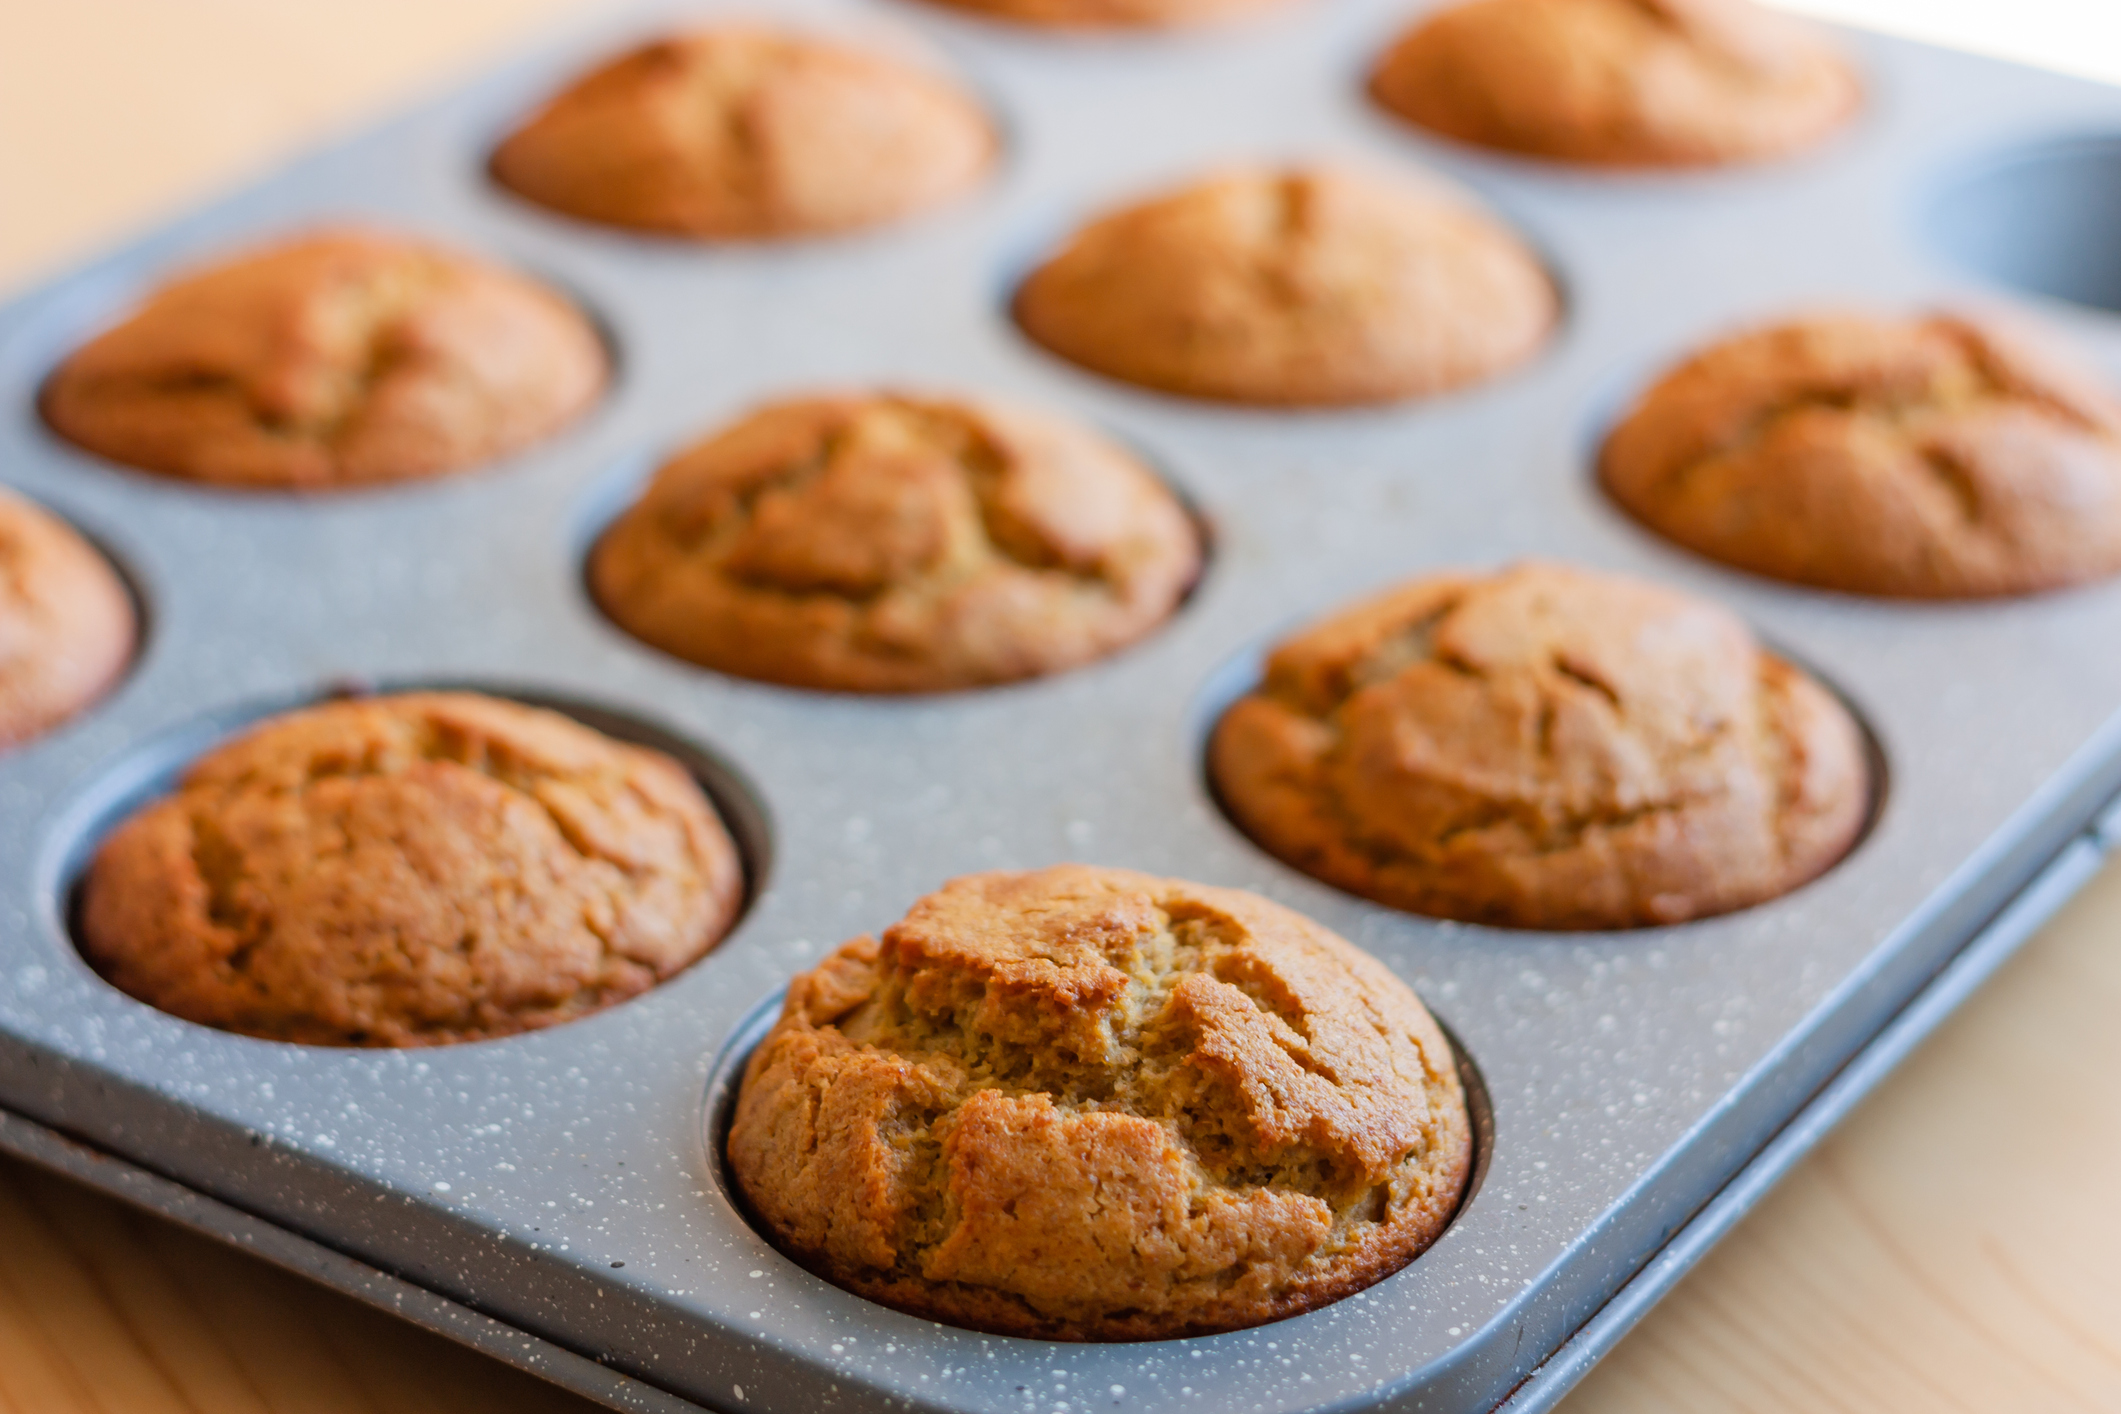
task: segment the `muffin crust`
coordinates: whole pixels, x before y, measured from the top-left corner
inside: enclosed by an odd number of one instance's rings
[[[858,938],[793,983],[781,1020],[748,1063],[728,1144],[732,1172],[776,1241],[830,1281],[916,1316],[1006,1334],[1065,1340],[1138,1340],[1211,1333],[1296,1315],[1366,1287],[1410,1262],[1450,1221],[1471,1168],[1471,1127],[1452,1051],[1418,999],[1384,966],[1309,920],[1255,895],[1112,869],[1074,866],[963,877],[921,900],[879,940]]]
[[[677,456],[597,544],[588,567],[594,595],[614,620],[641,639],[705,667],[780,684],[859,692],[927,692],[992,684],[1059,671],[1106,655],[1148,634],[1170,614],[1198,575],[1202,551],[1192,522],[1173,495],[1129,454],[1083,429],[1028,413],[930,398],[875,394],[816,398],[767,406]]]
[[[669,757],[611,740],[559,714],[466,693],[419,693],[325,704],[275,717],[203,757],[174,793],[137,811],[102,843],[82,884],[78,940],[89,963],[124,992],[190,1021],[265,1038],[335,1046],[418,1046],[491,1038],[565,1022],[638,994],[689,965],[718,941],[736,915],[743,884],[736,848],[695,781]]]
[[[933,0],[939,4],[1013,22],[1065,29],[1166,28],[1235,18],[1280,4],[1287,0]]]
[[[1113,378],[1183,395],[1251,404],[1295,406],[1378,403],[1430,394],[1491,378],[1525,361],[1545,342],[1557,317],[1557,294],[1537,258],[1504,226],[1460,201],[1378,178],[1330,169],[1234,171],[1098,220],[1081,231],[1021,286],[1014,304],[1017,321],[1032,338],[1063,357]]]
[[[1443,575],[1416,580],[1339,613],[1283,642],[1270,657],[1264,682],[1226,712],[1211,738],[1210,773],[1232,817],[1269,852],[1331,884],[1410,912],[1530,929],[1604,929],[1671,924],[1753,905],[1793,889],[1831,866],[1850,848],[1866,817],[1871,790],[1860,729],[1839,702],[1798,670],[1759,649],[1742,623],[1717,607],[1644,583],[1557,566],[1528,563],[1487,576]]]
[[[47,381],[41,401],[44,418],[61,435],[92,452],[147,471],[236,487],[326,489],[435,476],[491,460],[539,441],[580,415],[599,395],[608,371],[599,336],[577,309],[538,283],[470,257],[405,238],[366,231],[330,229],[257,250],[174,279],[119,325],[75,351]]]
[[[1720,562],[1776,578],[1861,594],[1939,599],[2020,594],[2095,580],[2121,571],[2121,407],[2089,374],[1991,322],[1950,315],[1898,319],[1842,313],[1804,319],[1742,334],[1697,353],[1659,381],[1610,435],[1600,461],[1601,478],[1616,503],[1661,535]]]
[[[665,38],[620,56],[570,86],[503,143],[491,164],[498,180],[534,202],[590,221],[702,239],[782,238],[842,231],[891,221],[944,202],[970,188],[991,165],[997,142],[979,106],[956,87],[914,68],[791,33],[732,27]]]
[[[1860,84],[1843,59],[1805,26],[1743,0],[1469,0],[1426,18],[1388,51],[1371,77],[1371,91],[1380,105],[1413,123],[1461,141],[1577,163],[1640,167],[1713,165],[1773,158],[1813,145],[1848,119],[1861,101]]]
[[[68,524],[16,495],[0,489],[0,751],[44,733],[103,696],[120,679],[132,657],[137,632],[132,598],[109,563]]]

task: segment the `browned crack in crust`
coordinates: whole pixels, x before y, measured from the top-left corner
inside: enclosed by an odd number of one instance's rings
[[[1844,709],[1808,678],[1755,648],[1742,625],[1710,607],[1627,582],[1534,564],[1488,578],[1421,580],[1310,629],[1276,650],[1261,688],[1232,707],[1211,739],[1210,768],[1226,807],[1262,846],[1332,883],[1411,911],[1519,927],[1605,928],[1676,922],[1760,902],[1810,879],[1845,852],[1866,813],[1868,789],[1860,735]]]
[[[1304,1310],[1388,1275],[1431,1241],[1452,1212],[1470,1164],[1470,1131],[1453,1056],[1419,1002],[1381,966],[1314,925],[1253,896],[1112,870],[1065,866],[1032,874],[971,876],[922,901],[878,943],[861,939],[794,984],[781,1023],[750,1061],[728,1149],[742,1188],[779,1240],[835,1281],[904,1309],[986,1329],[1067,1339],[1134,1339],[1231,1328]]]
[[[118,986],[188,1019],[278,1039],[345,1045],[421,1045],[498,1035],[567,1020],[635,994],[683,967],[719,940],[740,901],[741,875],[735,848],[696,785],[667,757],[610,741],[558,715],[467,694],[414,694],[316,707],[276,719],[199,761],[176,793],[143,809],[106,839],[82,886],[83,952]]]
[[[1600,477],[1617,502],[1652,528],[1697,551],[1759,573],[1861,593],[1947,597],[2019,593],[2100,577],[2121,568],[2121,408],[2091,379],[2008,329],[1955,315],[1901,320],[1830,314],[1751,331],[1699,352],[1661,379],[1613,430],[1600,457]]]
[[[2062,423],[2101,438],[2121,440],[2121,430],[2099,411],[2012,376],[1974,327],[1949,320],[1931,320],[1914,334],[1930,348],[1875,351],[1884,356],[1839,362],[1830,354],[1808,368],[1798,344],[1815,337],[1833,338],[1833,331],[1788,326],[1793,381],[1769,392],[1734,425],[1715,431],[1712,439],[1662,468],[1646,494],[1668,493],[1712,461],[1750,451],[1771,438],[1789,420],[1817,410],[1870,421],[1912,444],[1924,458],[1949,454],[1924,438],[1925,426],[1940,419],[1977,416],[2001,404],[2034,407]],[[1713,354],[1686,370],[1703,377]],[[1969,519],[1978,519],[1978,507],[1969,506]]]
[[[766,407],[667,463],[644,496],[601,540],[591,560],[591,583],[607,612],[639,637],[707,666],[796,685],[868,691],[925,691],[1002,681],[1071,666],[1122,646],[1150,630],[1173,609],[1198,573],[1202,550],[1193,523],[1171,493],[1127,453],[1079,429],[1017,412],[881,394],[805,400]]]

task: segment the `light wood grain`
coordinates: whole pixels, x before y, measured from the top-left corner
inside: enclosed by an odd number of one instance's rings
[[[2121,867],[2109,871],[1715,1252],[1569,1400],[1568,1414],[2121,1410],[2121,954]],[[0,0],[0,289],[25,284],[462,70],[579,0]],[[379,1313],[20,1165],[0,1161],[0,1414],[325,1414],[328,1410],[585,1412],[590,1406]]]

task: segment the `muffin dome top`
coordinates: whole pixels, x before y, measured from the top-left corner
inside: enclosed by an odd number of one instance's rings
[[[2121,406],[2090,374],[1990,320],[1953,315],[1895,318],[1850,313],[1813,316],[1739,334],[1690,357],[1650,389],[1609,436],[1600,475],[1613,498],[1642,522],[1676,542],[1722,562],[1774,577],[1857,593],[1940,598],[2019,594],[2102,578],[2121,570]]]
[[[744,887],[736,849],[696,782],[670,757],[612,740],[559,714],[465,693],[419,693],[327,704],[274,717],[200,759],[174,792],[124,821],[101,845],[83,881],[80,938],[85,957],[118,988],[185,1019],[267,1038],[327,1045],[412,1046],[488,1038],[568,1021],[648,989],[711,949],[732,922]]]
[[[0,490],[0,749],[11,747],[52,728],[110,690],[130,660],[136,640],[135,610],[126,588],[104,557],[65,522],[12,493]]]
[[[1013,680],[1074,667],[1137,640],[1168,616],[1198,574],[1202,551],[1191,518],[1158,478],[1116,445],[1071,424],[1012,409],[903,395],[870,394],[806,399],[764,407],[671,460],[595,548],[589,574],[598,600],[615,620],[642,639],[704,666],[763,680],[830,690],[873,692],[937,691]]]
[[[990,122],[976,103],[950,83],[915,68],[794,33],[728,26],[661,39],[618,57],[570,86],[508,138],[493,156],[493,172],[504,185],[547,207],[596,222],[703,239],[780,238],[847,230],[900,218],[948,199],[972,185],[991,163],[996,145]]]
[[[1412,912],[1531,928],[1609,928],[1674,923],[1759,903],[1813,878],[1847,851],[1868,812],[1869,786],[1861,733],[1844,707],[1803,673],[1761,650],[1741,621],[1714,605],[1630,579],[1532,563],[1485,576],[1443,575],[1413,581],[1306,628],[1272,652],[1263,684],[1227,711],[1211,741],[1211,770],[1225,802],[1242,826],[1270,851],[1333,884]]]
[[[1243,403],[1296,406],[1374,403],[1430,394],[1494,376],[1528,359],[1546,341],[1559,307],[1552,283],[1534,254],[1506,227],[1459,199],[1415,185],[1335,169],[1235,170],[1092,222],[1024,282],[1015,299],[1015,317],[1032,338],[1070,360],[1117,379],[1180,394]]]
[[[1011,1334],[1062,1339],[1149,1339],[1235,1328],[1298,1313],[1367,1286],[1411,1260],[1449,1221],[1469,1172],[1472,1134],[1451,1050],[1417,998],[1381,964],[1299,915],[1254,895],[1113,869],[1066,867],[968,876],[921,900],[879,940],[858,939],[793,984],[781,1021],[749,1062],[728,1146],[742,1191],[778,1240],[834,1282],[919,1316]]]
[[[41,409],[55,430],[88,450],[146,470],[194,480],[253,488],[323,489],[432,476],[491,460],[542,439],[587,409],[608,375],[605,350],[587,319],[566,300],[520,275],[424,242],[369,231],[327,230],[259,249],[179,278],[154,293],[135,313],[70,356],[46,382]]]
[[[1783,155],[1816,142],[1849,118],[1860,100],[1860,85],[1842,57],[1807,27],[1745,0],[1471,0],[1434,13],[1387,52],[1372,77],[1372,93],[1384,107],[1419,125],[1463,141],[1573,162],[1621,166],[1685,166],[1750,161]]]

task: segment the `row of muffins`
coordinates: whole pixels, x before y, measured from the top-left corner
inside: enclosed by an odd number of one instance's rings
[[[771,239],[853,229],[905,216],[957,196],[982,176],[998,146],[991,122],[970,96],[941,77],[888,59],[788,33],[734,27],[660,39],[608,62],[555,96],[496,149],[490,167],[501,184],[548,208],[597,223],[703,239]],[[1491,147],[1606,165],[1693,165],[1775,157],[1817,141],[1857,108],[1861,87],[1847,64],[1813,34],[1766,12],[1723,0],[1474,0],[1434,16],[1399,39],[1374,68],[1369,91],[1385,110],[1439,134]],[[1189,0],[1031,0],[1022,8],[976,0],[970,7],[1050,22],[1182,19]]]
[[[1414,1258],[1451,1218],[1471,1166],[1472,1125],[1453,1051],[1404,982],[1320,926],[1258,896],[1118,870],[1067,867],[956,879],[876,940],[858,937],[792,985],[780,1022],[748,1061],[727,1142],[732,1175],[766,1232],[804,1264],[855,1292],[929,1318],[1042,1339],[1145,1339],[1207,1333],[1297,1314],[1371,1284]],[[101,842],[80,884],[75,928],[84,957],[119,988],[185,1019],[271,1039],[321,1045],[430,1045],[503,1036],[570,1021],[648,989],[715,946],[742,904],[741,861],[711,802],[678,763],[545,711],[471,694],[420,693],[328,703],[271,719],[208,753]],[[1660,923],[1769,897],[1832,862],[1859,828],[1869,789],[1854,725],[1830,698],[1712,607],[1629,580],[1536,566],[1423,581],[1311,629],[1278,651],[1264,683],[1225,715],[1211,751],[1224,790],[1292,830],[1300,865],[1304,824],[1339,813],[1393,833],[1391,872],[1331,880],[1409,907],[1569,926],[1641,913]],[[1333,839],[1375,867],[1379,839]],[[1400,746],[1373,774],[1381,737]]]
[[[1095,434],[1041,414],[923,396],[841,395],[769,405],[672,458],[593,551],[590,578],[607,613],[645,640],[707,666],[772,681],[844,690],[934,690],[1012,680],[1084,662],[1140,638],[1170,613],[1199,570],[1200,538],[1169,492],[1137,459]],[[1888,317],[1822,315],[1739,334],[1688,358],[1650,387],[1609,431],[1597,474],[1614,502],[1664,537],[1726,564],[1785,580],[1866,594],[1950,598],[2024,593],[2103,578],[2121,567],[2121,411],[2095,377],[1993,317]],[[80,444],[167,474],[248,484],[326,485],[421,476],[519,443],[576,412],[602,379],[601,345],[568,306],[515,276],[390,237],[312,236],[179,280],[68,358],[44,385],[46,419]],[[1084,239],[1026,283],[1026,306],[1050,275],[1066,320],[1132,324],[1113,344],[1139,360],[1177,349],[1203,364],[1183,322],[1161,343],[1148,300],[1100,300],[1098,271],[1123,267],[1125,243]],[[1334,179],[1287,177],[1199,190],[1238,214],[1232,223],[1172,224],[1147,270],[1215,267],[1227,227],[1347,210]],[[1271,264],[1276,318],[1307,328],[1288,361],[1310,368],[1376,367],[1374,339],[1309,311],[1345,302]],[[1261,373],[1289,346],[1257,321],[1237,320],[1255,337],[1229,340]],[[1478,336],[1451,350],[1451,323],[1438,320],[1414,339],[1444,346],[1428,363],[1481,356]],[[1106,291],[1178,284],[1131,272],[1104,282]],[[1413,257],[1400,269],[1411,286],[1435,274]],[[1420,327],[1419,314],[1381,300],[1392,320]]]

